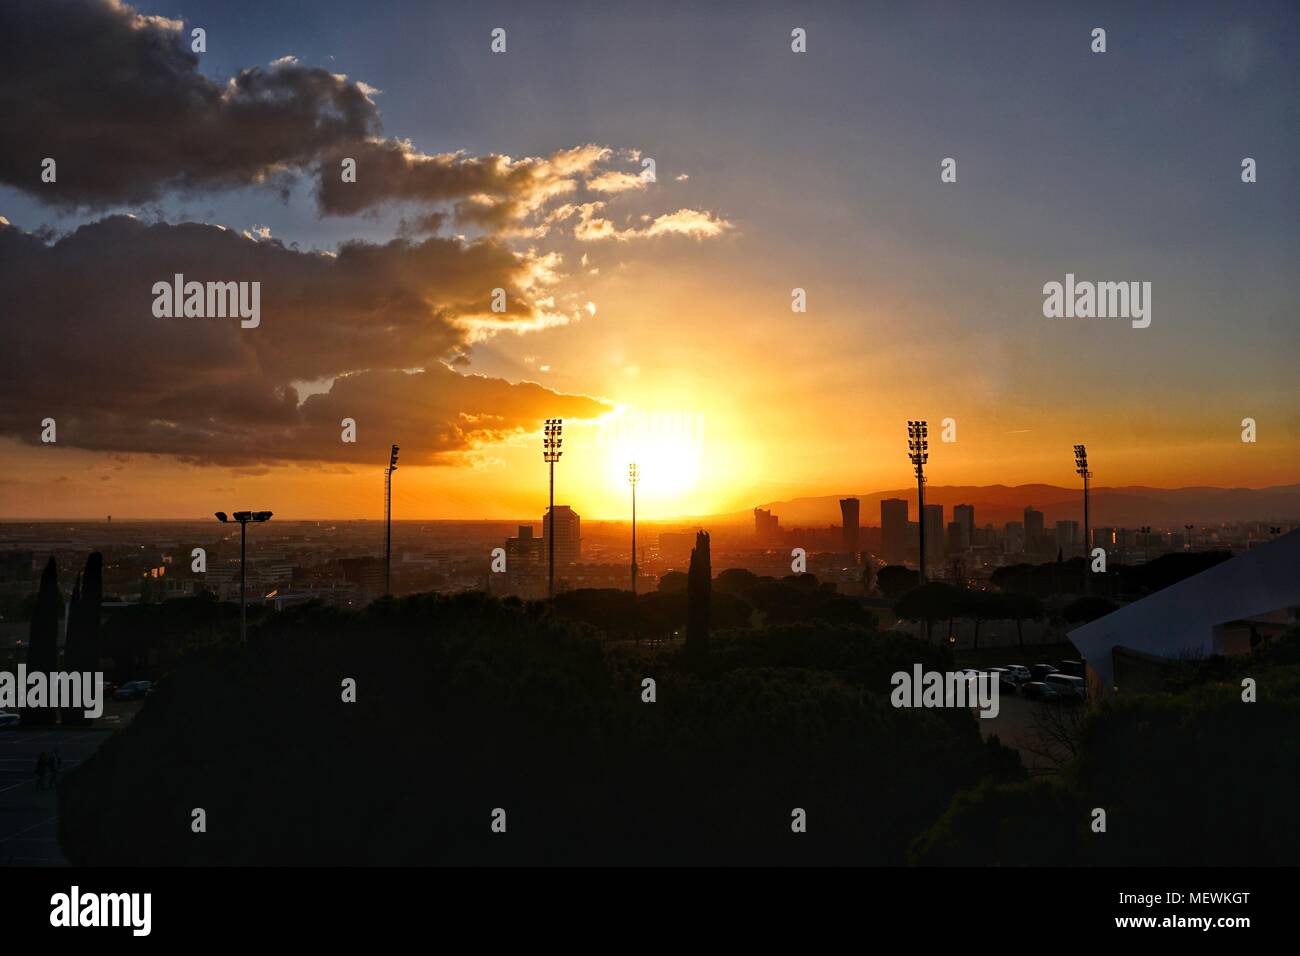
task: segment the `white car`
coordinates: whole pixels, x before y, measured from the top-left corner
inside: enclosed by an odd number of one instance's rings
[[[20,719],[19,715],[2,710],[0,710],[0,729],[5,729],[18,726]]]
[[[1028,682],[1032,679],[1032,675],[1028,667],[1021,665],[1006,665],[1002,670],[1006,671],[1015,682],[1019,684]]]

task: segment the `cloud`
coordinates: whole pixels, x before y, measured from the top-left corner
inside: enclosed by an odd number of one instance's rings
[[[0,3],[0,117],[0,181],[51,205],[97,209],[151,202],[170,192],[273,185],[285,194],[297,179],[311,177],[319,213],[351,217],[394,202],[445,207],[445,211],[424,211],[404,221],[402,236],[437,233],[446,220],[504,238],[542,238],[560,226],[577,207],[568,202],[557,219],[550,208],[583,189],[604,195],[644,188],[640,173],[608,168],[612,162],[637,162],[641,153],[588,143],[534,157],[475,156],[459,151],[427,155],[406,140],[383,137],[375,87],[283,55],[267,65],[243,69],[222,82],[202,74],[181,21],[142,15],[118,0],[5,0]],[[719,234],[723,221],[706,218],[693,224],[666,222],[653,235],[676,233],[703,237]],[[42,162],[47,156],[57,161],[57,182],[41,182]],[[355,160],[355,181],[343,181],[343,161]],[[607,237],[624,239],[639,234],[609,230]],[[605,238],[588,225],[587,238]]]
[[[601,202],[593,202],[574,207],[578,215],[578,221],[574,228],[574,237],[586,242],[607,240],[626,241],[636,239],[678,235],[701,239],[716,237],[733,228],[732,223],[709,212],[685,208],[653,218],[642,216],[650,222],[646,227],[620,229],[610,220],[599,215],[605,204]]]
[[[494,286],[509,289],[507,312],[493,316],[502,331],[553,322],[551,309],[536,306],[526,290],[543,284],[554,260],[512,251],[499,242],[440,239],[345,244],[336,255],[297,251],[274,239],[255,241],[219,226],[148,224],[118,215],[85,226],[51,244],[14,226],[0,226],[0,285],[7,298],[0,316],[0,434],[38,445],[42,418],[56,418],[59,444],[101,451],[164,453],[206,463],[244,465],[283,460],[354,462],[373,460],[397,434],[409,444],[412,462],[434,462],[522,429],[533,429],[547,416],[596,417],[609,410],[600,400],[550,391],[536,385],[461,375],[442,363],[463,353]],[[152,287],[178,273],[197,281],[260,281],[261,325],[244,330],[236,318],[155,318]],[[346,416],[358,420],[358,443],[342,443],[339,421]],[[294,382],[333,382],[327,389],[301,399]]]
[[[267,181],[283,171],[307,166],[331,145],[370,137],[378,128],[378,114],[366,91],[344,77],[285,57],[266,68],[252,67],[221,83],[202,75],[179,21],[138,15],[131,7],[109,0],[7,0],[0,4],[0,37],[5,37],[0,72],[0,180],[52,204],[98,206],[154,200],[171,188],[241,186]],[[41,162],[47,156],[58,163],[57,183],[41,183]]]
[[[643,188],[649,183],[639,174],[612,170],[603,173],[588,181],[586,185],[589,190],[606,193],[614,193]]]

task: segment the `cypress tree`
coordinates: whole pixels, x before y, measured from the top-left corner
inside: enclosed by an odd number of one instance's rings
[[[709,635],[711,596],[711,563],[709,534],[702,530],[697,532],[696,545],[691,554],[688,576],[688,597],[686,647],[688,651],[702,651],[706,649]]]
[[[70,616],[64,659],[65,670],[78,673],[99,671],[99,641],[102,589],[102,555],[96,551],[88,556],[83,577],[79,578],[73,599],[73,610]],[[84,716],[84,707],[63,710],[62,721],[66,725],[87,726],[92,720]]]
[[[51,555],[42,574],[36,603],[31,622],[26,665],[29,672],[41,672],[47,675],[57,670],[58,662],[57,640],[62,598],[58,585],[56,560]],[[32,726],[41,726],[56,723],[57,713],[53,708],[24,708],[21,713],[21,724]]]

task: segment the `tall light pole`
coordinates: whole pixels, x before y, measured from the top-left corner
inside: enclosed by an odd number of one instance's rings
[[[1074,444],[1074,451],[1076,472],[1082,479],[1083,485],[1084,569],[1084,584],[1085,594],[1090,594],[1091,588],[1091,551],[1089,497],[1089,481],[1093,474],[1088,468],[1086,446],[1082,444]]]
[[[385,491],[386,535],[385,558],[385,596],[391,596],[391,485],[392,473],[396,470],[399,448],[398,444],[392,444],[390,451],[390,461],[386,470]]]
[[[914,466],[918,487],[919,570],[918,583],[923,584],[926,580],[925,545],[925,527],[924,480],[923,465],[928,462],[928,424],[926,420],[908,421],[908,439],[909,457]]]
[[[639,479],[639,466],[635,463],[629,464],[628,479],[631,487],[632,503],[632,549],[631,572],[631,589],[634,597],[636,595],[637,589],[636,535],[636,489]]]
[[[239,523],[241,527],[240,584],[240,636],[241,642],[246,642],[246,568],[245,564],[246,550],[246,527],[249,522],[260,523],[267,521],[272,517],[273,513],[269,511],[252,512],[248,511],[234,512],[229,518],[225,512],[216,512],[215,516],[221,523],[227,523],[232,520]]]
[[[562,419],[549,419],[545,421],[543,445],[545,462],[549,464],[550,478],[550,491],[547,518],[549,528],[547,536],[548,542],[548,601],[554,598],[555,541],[556,527],[554,515],[554,466],[561,456],[562,436]]]
[[[1187,549],[1190,553],[1192,549],[1193,541],[1192,533],[1193,529],[1193,524],[1186,524],[1184,527],[1187,534]]]
[[[1152,530],[1151,526],[1143,526],[1139,529],[1143,536],[1143,542],[1144,564],[1149,563],[1149,551],[1150,535]]]

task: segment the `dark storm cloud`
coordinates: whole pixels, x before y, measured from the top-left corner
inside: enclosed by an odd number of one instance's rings
[[[217,226],[147,224],[119,215],[87,225],[51,244],[0,220],[0,336],[0,433],[37,444],[43,417],[56,418],[59,444],[115,452],[155,452],[230,464],[272,460],[370,461],[398,426],[414,463],[537,426],[547,416],[595,417],[609,408],[587,397],[559,395],[537,386],[459,375],[440,364],[463,351],[467,326],[487,312],[490,288],[506,288],[513,311],[492,317],[499,327],[542,322],[528,299],[536,263],[494,241],[463,242],[445,239],[345,244],[337,255],[296,251],[274,240],[256,241]],[[260,326],[242,329],[238,318],[157,318],[153,312],[155,282],[170,282],[177,272],[188,281],[261,282]],[[332,380],[334,386],[301,402],[295,384]],[[339,420],[357,419],[358,443],[341,442]]]
[[[639,154],[586,143],[539,157],[420,152],[407,141],[384,138],[371,86],[285,57],[265,67],[246,68],[223,82],[202,75],[187,25],[164,17],[144,16],[117,0],[3,0],[0,4],[0,181],[51,205],[96,208],[147,203],[172,190],[224,188],[273,183],[285,191],[297,176],[312,176],[319,210],[323,215],[355,215],[396,201],[448,206],[455,222],[491,233],[544,236],[548,227],[526,226],[553,200],[576,192],[583,183],[601,192],[644,188],[641,176],[602,168],[612,159],[635,160]],[[48,157],[57,162],[57,181],[42,182],[42,162]],[[410,219],[413,229],[442,226],[442,219]],[[344,160],[355,162],[355,179],[343,180]]]
[[[198,55],[190,52],[189,37],[178,21],[140,16],[132,8],[107,0],[4,0],[0,12],[0,180],[50,203],[98,206],[146,201],[173,187],[239,186],[262,181],[280,171],[313,163],[323,150],[342,141],[362,140],[379,128],[376,109],[362,88],[344,77],[286,59],[270,67],[248,69],[220,84],[198,72]],[[41,161],[47,156],[56,159],[59,179],[53,185],[40,182]]]

